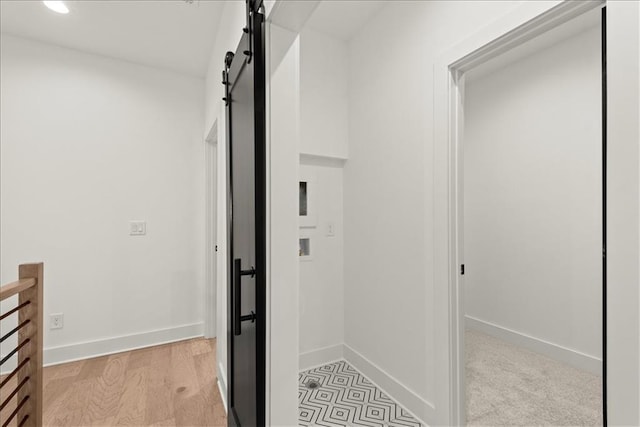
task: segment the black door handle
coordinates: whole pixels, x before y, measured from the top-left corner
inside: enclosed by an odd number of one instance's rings
[[[234,283],[233,294],[233,311],[234,323],[233,328],[235,336],[241,335],[241,322],[250,320],[252,323],[255,322],[256,316],[252,310],[250,315],[241,316],[241,280],[242,276],[246,276],[255,277],[256,271],[253,267],[248,270],[241,270],[241,259],[235,259],[234,264],[233,279]]]

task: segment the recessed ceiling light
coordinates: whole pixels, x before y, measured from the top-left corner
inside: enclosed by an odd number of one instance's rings
[[[61,14],[65,14],[69,13],[69,9],[68,8],[64,3],[63,1],[44,1],[42,2],[46,5],[45,6],[54,11]]]

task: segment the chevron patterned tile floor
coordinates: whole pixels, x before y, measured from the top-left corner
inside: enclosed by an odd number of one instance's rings
[[[372,427],[421,426],[420,422],[385,394],[345,361],[339,361],[306,371],[299,374],[299,424],[303,426],[367,426]]]

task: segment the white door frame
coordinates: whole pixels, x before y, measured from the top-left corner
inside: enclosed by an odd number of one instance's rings
[[[434,166],[433,175],[434,192],[436,199],[434,211],[435,224],[449,224],[447,227],[433,229],[435,241],[434,266],[436,309],[436,324],[449,326],[436,331],[436,366],[449,366],[436,371],[437,384],[446,385],[435,402],[441,424],[460,425],[465,424],[464,377],[464,324],[461,295],[462,278],[458,271],[463,258],[462,221],[462,169],[461,164],[464,73],[472,68],[549,30],[574,17],[605,4],[605,0],[577,2],[569,1],[525,2],[510,13],[457,46],[444,52],[436,63],[434,82],[435,104],[435,139]],[[632,231],[627,231],[627,241],[613,241],[618,237],[609,232],[608,247],[617,246],[626,251],[619,254],[618,266],[609,262],[608,279],[608,335],[617,327],[610,322],[617,316],[624,326],[633,329],[623,338],[632,342],[617,346],[608,338],[609,365],[614,366],[614,357],[625,364],[607,375],[609,418],[611,424],[636,424],[638,420],[639,379],[637,362],[638,348],[638,291],[627,281],[638,283],[638,130],[637,119],[638,109],[637,80],[638,40],[627,41],[638,31],[638,2],[609,2],[608,7],[607,46],[616,46],[615,57],[626,63],[616,65],[614,72],[620,72],[620,79],[614,82],[615,96],[610,92],[607,101],[610,119],[613,110],[629,119],[635,114],[636,122],[632,123],[623,120],[613,124],[609,119],[609,171],[615,168],[616,172],[607,174],[607,187],[618,190],[618,194],[608,197],[608,229],[614,227],[612,204],[620,210],[617,220],[625,219],[624,225],[636,231],[634,239],[628,237]],[[635,98],[621,100],[618,94],[626,84],[636,88]],[[613,307],[618,311],[625,297],[633,301],[625,315],[614,313]],[[624,160],[623,151],[635,156],[636,164],[627,162],[622,169],[619,163]],[[617,178],[626,185],[623,192],[615,188],[611,181]],[[609,29],[617,25],[620,32],[613,42]],[[614,283],[611,278],[619,274],[627,283]],[[611,134],[617,135],[616,145],[611,147]],[[614,398],[621,400],[614,406],[610,405]],[[619,197],[628,197],[626,206]],[[623,66],[631,68],[630,72],[623,72]],[[635,84],[632,65],[635,59]],[[607,49],[609,63],[611,58],[611,49]],[[611,297],[612,292],[617,295],[615,302]],[[634,354],[630,357],[625,355],[629,350]],[[631,362],[635,354],[635,366]],[[626,30],[626,40],[622,40]]]
[[[218,143],[218,127],[216,121],[212,126],[205,140],[205,234],[205,279],[204,302],[204,337],[209,338],[217,337],[216,326],[216,307],[218,282],[217,265],[217,237],[218,181],[217,177],[218,171],[217,163]]]
[[[277,22],[290,22],[287,17],[297,17],[300,28],[317,3],[313,1],[295,2],[282,1],[276,4],[266,31],[267,58],[267,192],[267,303],[266,366],[266,425],[285,426],[298,424],[298,372],[299,334],[298,291],[299,287],[298,226],[298,211],[290,207],[298,204],[299,126],[300,119],[299,82],[299,40],[297,32],[280,26]]]

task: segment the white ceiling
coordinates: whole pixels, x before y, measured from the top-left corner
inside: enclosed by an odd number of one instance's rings
[[[308,21],[307,26],[322,33],[333,36],[342,40],[347,41],[357,34],[358,31],[370,21],[373,17],[388,1],[372,0],[367,1],[359,0],[325,0],[319,4]]]
[[[61,15],[47,9],[41,1],[31,0],[24,1],[0,0],[0,32],[5,33],[151,66],[169,69],[195,76],[204,77],[221,17],[224,1],[196,0],[191,5],[182,0],[100,0],[66,1],[71,13]]]

